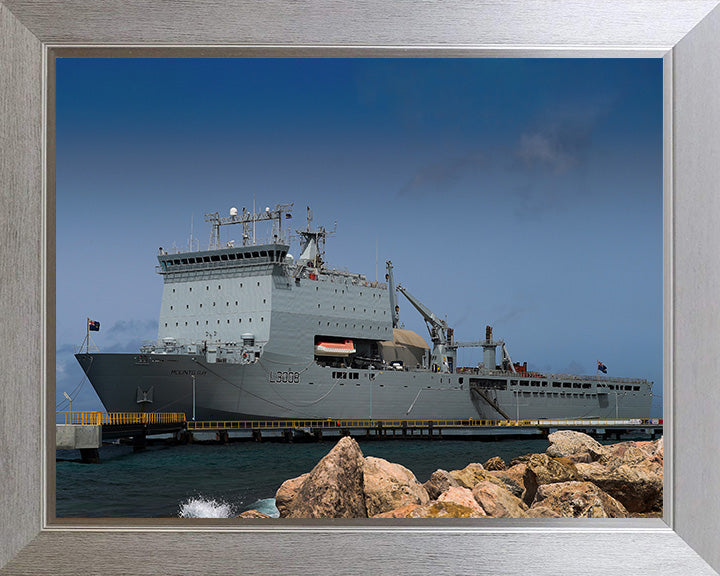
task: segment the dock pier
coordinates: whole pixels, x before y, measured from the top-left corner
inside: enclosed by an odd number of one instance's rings
[[[151,441],[150,436],[172,434],[171,442],[187,444],[195,442],[204,443],[227,444],[238,441],[269,442],[315,442],[349,436],[370,440],[419,439],[436,441],[446,439],[484,441],[489,442],[520,439],[541,439],[558,430],[576,430],[601,440],[619,440],[624,436],[640,437],[654,439],[663,434],[663,419],[553,419],[505,420],[468,419],[452,420],[272,420],[188,421],[183,413],[128,413],[64,412],[65,422],[56,424],[56,449],[80,449],[82,462],[99,463],[99,450],[104,440],[123,439],[130,441],[134,451],[142,451]],[[195,437],[209,436],[209,440]]]

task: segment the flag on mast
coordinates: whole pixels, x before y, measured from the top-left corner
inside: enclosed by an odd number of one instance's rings
[[[598,360],[597,362],[598,366],[597,365],[598,370],[604,373],[607,373],[607,368],[603,363]]]
[[[101,322],[88,319],[88,330],[91,331],[99,331],[100,329],[100,323]]]

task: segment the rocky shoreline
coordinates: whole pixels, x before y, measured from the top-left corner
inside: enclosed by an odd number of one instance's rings
[[[564,430],[548,435],[549,446],[545,453],[523,455],[507,464],[497,456],[482,464],[471,463],[461,470],[436,470],[423,485],[408,468],[382,459],[363,455],[356,441],[344,436],[310,472],[284,482],[276,493],[276,505],[282,518],[600,518],[661,517],[663,498],[663,440],[622,442],[603,446],[586,434]],[[269,518],[255,509],[240,514],[241,518]]]

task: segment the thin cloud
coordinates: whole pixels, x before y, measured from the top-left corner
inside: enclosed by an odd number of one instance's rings
[[[400,190],[398,196],[414,194],[445,192],[465,177],[473,175],[486,164],[485,154],[474,152],[460,157],[452,157],[440,162],[430,164],[418,170]]]
[[[533,125],[520,134],[515,149],[515,156],[526,169],[549,170],[557,174],[563,174],[575,168],[582,167],[591,148],[595,132],[601,119],[609,113],[611,104],[610,100],[585,104],[581,107],[547,110],[535,121]]]
[[[115,335],[120,334],[142,334],[153,331],[157,329],[157,320],[124,320],[118,321],[109,328],[108,332]]]

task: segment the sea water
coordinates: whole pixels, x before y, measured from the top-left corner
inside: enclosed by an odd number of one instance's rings
[[[131,446],[105,445],[100,448],[100,464],[82,464],[77,451],[58,449],[56,467],[56,517],[146,518],[191,517],[233,517],[246,510],[255,509],[272,516],[278,516],[273,497],[283,481],[310,471],[334,446],[337,438],[312,443],[250,442],[232,442],[226,445],[214,444],[161,445],[149,446],[141,452],[134,452]],[[460,469],[472,462],[482,463],[494,456],[499,456],[508,463],[511,459],[524,454],[544,452],[548,446],[547,440],[531,439],[498,441],[405,439],[391,440],[368,440],[358,439],[363,455],[382,458],[409,468],[423,484],[438,467],[447,470]]]

